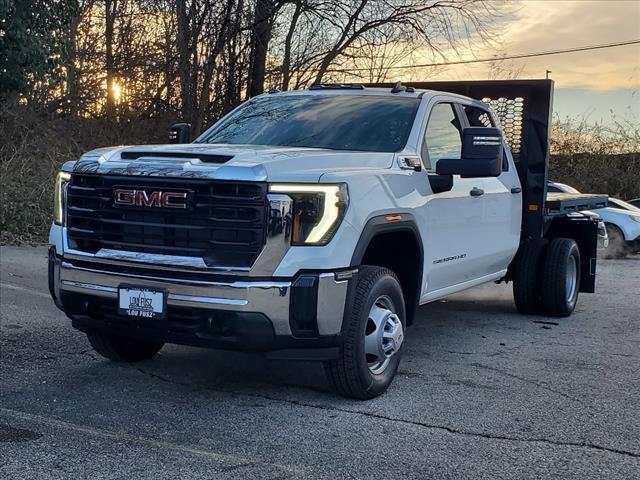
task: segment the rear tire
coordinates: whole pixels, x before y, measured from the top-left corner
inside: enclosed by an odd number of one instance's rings
[[[514,264],[513,281],[513,295],[516,306],[518,310],[521,314],[530,315],[540,314],[543,309],[541,281],[542,283],[542,268],[543,246],[540,242],[534,241],[529,241],[523,245],[518,253]]]
[[[163,347],[164,343],[142,340],[110,334],[105,332],[95,331],[91,331],[86,334],[93,349],[102,356],[111,360],[119,362],[135,362],[150,359]]]
[[[396,374],[402,353],[406,318],[405,304],[400,284],[395,274],[386,268],[371,266],[361,266],[358,270],[354,291],[350,292],[350,305],[345,316],[343,332],[344,342],[337,359],[324,363],[325,370],[332,386],[341,396],[357,399],[370,399],[380,395],[386,391]]]
[[[550,243],[546,253],[543,271],[543,300],[545,313],[550,316],[559,317],[568,317],[573,311],[577,302],[580,284],[580,254],[578,246],[574,240],[566,238],[555,238]]]

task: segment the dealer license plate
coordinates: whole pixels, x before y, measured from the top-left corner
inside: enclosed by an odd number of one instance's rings
[[[119,305],[118,311],[120,315],[149,318],[164,318],[166,309],[166,291],[161,289],[155,289],[146,287],[130,286],[120,286],[118,292],[118,299]]]

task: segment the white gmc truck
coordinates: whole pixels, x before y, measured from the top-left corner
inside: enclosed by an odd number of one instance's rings
[[[176,124],[170,134],[173,144],[100,148],[64,165],[56,181],[55,216],[50,235],[49,281],[52,298],[101,355],[116,361],[133,362],[151,358],[167,343],[261,352],[272,357],[323,361],[332,386],[343,396],[367,400],[386,391],[398,368],[407,331],[418,306],[483,283],[512,280],[516,306],[521,313],[567,316],[574,310],[579,292],[594,292],[597,236],[597,222],[574,212],[606,205],[606,195],[547,194],[548,134],[553,85],[550,80],[527,81],[449,82],[385,85],[321,84],[304,91],[265,94],[248,100],[190,143],[188,124]]]

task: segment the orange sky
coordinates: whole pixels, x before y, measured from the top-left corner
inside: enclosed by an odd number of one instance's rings
[[[507,3],[513,10],[507,17],[500,20],[498,28],[502,38],[499,49],[506,54],[542,51],[640,38],[640,0],[621,1],[611,0],[600,1],[590,0],[575,1],[553,0],[528,0]],[[513,61],[513,65],[523,68],[522,77],[543,77],[546,69],[553,70],[552,76],[561,88],[573,87],[606,90],[630,88],[640,88],[640,45],[633,45],[601,50],[533,58]],[[441,75],[454,75],[462,77],[487,76],[487,63],[466,66],[452,67]],[[492,56],[496,52],[482,47],[474,53],[478,57]],[[494,2],[495,7],[500,2]]]
[[[524,0],[510,1],[492,0],[492,6],[503,15],[488,29],[501,37],[495,45],[483,45],[479,42],[470,42],[477,47],[472,52],[462,45],[461,56],[452,51],[445,52],[446,60],[469,59],[552,50],[636,39],[640,39],[640,0],[566,0]],[[610,119],[612,109],[615,115],[633,115],[640,120],[640,44],[606,49],[508,61],[501,64],[509,70],[519,71],[518,78],[544,78],[546,69],[553,71],[550,75],[556,82],[556,112],[562,116],[586,116],[595,121]],[[428,72],[433,80],[474,79],[487,79],[490,71],[490,63],[478,63],[427,70],[393,70],[391,76],[406,80],[419,79]],[[425,53],[423,62],[413,59],[413,63],[443,62],[441,58],[431,58]]]
[[[556,81],[555,110],[559,116],[583,116],[594,122],[607,122],[614,116],[640,120],[640,44],[599,50],[510,61],[508,65],[521,70],[520,78],[543,78],[547,69],[553,72],[549,75]],[[614,42],[640,38],[640,0],[569,1],[559,0],[529,0],[508,3],[514,10],[510,15],[500,21],[502,32],[501,50],[506,54],[559,49],[594,44]],[[462,78],[486,78],[488,69],[485,63],[471,66],[453,67],[440,75]],[[476,51],[476,56],[492,56],[490,50]]]

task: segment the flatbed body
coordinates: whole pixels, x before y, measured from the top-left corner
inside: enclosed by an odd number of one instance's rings
[[[564,192],[547,192],[545,207],[545,214],[549,216],[566,214],[580,211],[597,209],[606,207],[608,202],[608,196],[599,194],[566,193]]]

